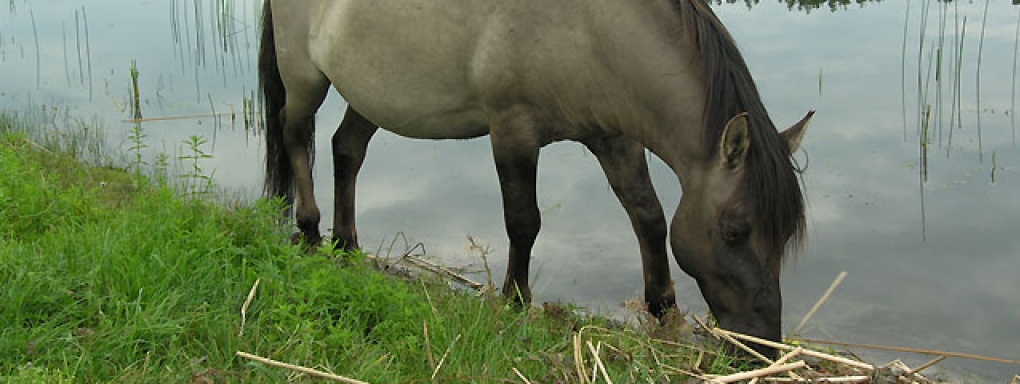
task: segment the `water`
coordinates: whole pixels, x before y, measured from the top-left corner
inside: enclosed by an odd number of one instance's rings
[[[977,57],[984,2],[947,5],[942,73],[928,67],[938,58],[940,7],[931,2],[924,41],[919,38],[924,2],[887,2],[805,13],[771,1],[750,8],[737,4],[716,7],[743,50],[774,120],[781,126],[791,125],[809,109],[818,109],[797,160],[809,166],[804,178],[809,204],[809,241],[803,256],[784,271],[785,327],[790,332],[841,270],[850,276],[800,334],[810,338],[947,350],[1020,359],[1020,257],[1020,197],[1020,151],[1013,141],[1011,90],[1017,7],[997,0],[990,5],[981,56],[981,140],[978,136]],[[193,134],[211,139],[206,149],[215,156],[201,166],[234,193],[254,197],[260,190],[261,139],[245,131],[240,112],[256,84],[253,58],[257,48],[257,0],[154,1],[64,0],[41,2],[15,0],[0,10],[0,109],[43,108],[104,121],[110,146],[125,152],[130,146],[131,60],[137,60],[142,113],[148,118],[234,112],[235,116],[143,122],[148,163],[156,151],[175,157],[188,153],[181,143]],[[448,265],[482,267],[477,253],[469,250],[468,236],[494,249],[489,261],[499,283],[504,272],[506,248],[497,181],[487,140],[437,142],[408,140],[380,132],[373,141],[359,182],[358,221],[364,247],[385,253],[396,233],[425,244],[428,256]],[[640,271],[636,244],[628,222],[592,156],[575,143],[559,143],[542,151],[539,178],[543,228],[534,251],[533,284],[536,301],[566,301],[626,317],[619,303],[641,296]],[[1020,367],[951,359],[939,365],[958,375],[1003,382],[1020,372]],[[950,128],[955,80],[953,30],[967,16],[960,80],[962,128]],[[674,177],[660,161],[652,160],[652,172],[666,211],[671,213],[681,193]],[[332,220],[331,164],[323,157],[315,169],[324,230]],[[332,94],[320,113],[318,147],[327,154],[329,136],[343,112],[343,100]],[[706,307],[692,279],[672,268],[681,306],[702,314]],[[932,104],[926,182],[921,184],[920,127],[922,104]],[[895,356],[861,350],[880,363]],[[228,18],[217,18],[220,5],[233,5]],[[928,358],[906,356],[914,366]],[[904,24],[908,27],[904,54]]]

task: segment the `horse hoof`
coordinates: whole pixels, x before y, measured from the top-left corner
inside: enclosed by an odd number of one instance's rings
[[[301,245],[311,249],[318,246],[322,241],[322,237],[317,237],[311,240],[306,236],[300,232],[296,232],[291,235],[290,240],[292,245]]]

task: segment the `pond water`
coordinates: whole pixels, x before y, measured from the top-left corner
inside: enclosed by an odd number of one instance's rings
[[[1016,75],[1014,56],[1020,7],[1001,1],[990,2],[985,21],[983,1],[948,4],[895,1],[805,12],[778,2],[718,5],[717,11],[740,45],[774,120],[782,127],[793,123],[809,109],[818,110],[797,159],[808,166],[804,178],[809,204],[809,239],[804,254],[784,270],[784,329],[791,331],[841,270],[849,277],[800,333],[811,338],[945,350],[1020,359],[1020,149],[1016,143],[1012,93]],[[254,63],[258,0],[121,1],[117,0],[11,0],[0,11],[0,109],[46,108],[46,114],[101,121],[112,149],[126,154],[131,146],[131,62],[138,71],[141,113],[147,118],[190,116],[235,111],[237,115],[143,122],[147,163],[160,151],[173,159],[188,153],[182,142],[194,134],[209,140],[202,148],[213,155],[200,168],[233,193],[255,198],[261,189],[261,138],[246,131],[241,112],[256,86]],[[489,260],[498,284],[504,271],[507,243],[503,229],[498,186],[487,139],[454,142],[416,141],[381,133],[375,137],[359,182],[357,215],[364,247],[385,253],[398,232],[426,247],[428,257],[445,264],[480,270],[481,258],[469,248],[468,236],[494,250]],[[620,303],[640,296],[642,290],[637,246],[629,224],[592,156],[576,143],[560,143],[543,150],[539,176],[543,229],[535,246],[532,278],[536,301],[567,301],[605,313],[627,316]],[[940,365],[963,377],[1002,382],[1020,372],[1020,366],[952,359]],[[328,138],[343,112],[343,100],[334,93],[320,112],[318,148],[328,152]],[[317,196],[324,213],[323,230],[332,220],[331,163],[323,157],[316,168]],[[669,170],[655,159],[651,169],[664,206],[671,213],[681,192]],[[706,308],[693,280],[672,266],[681,307],[703,314]],[[894,356],[860,350],[881,363]],[[926,138],[927,158],[922,161],[922,137]],[[909,358],[914,365],[927,358]]]

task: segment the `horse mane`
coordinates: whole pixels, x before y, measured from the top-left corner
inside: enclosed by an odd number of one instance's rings
[[[703,113],[705,143],[712,157],[717,154],[722,133],[729,119],[742,112],[748,112],[750,147],[747,154],[742,189],[745,201],[753,208],[756,229],[771,249],[769,253],[775,257],[788,254],[784,250],[788,247],[795,253],[801,249],[805,231],[804,201],[799,180],[790,156],[790,151],[768,115],[749,70],[732,37],[704,0],[672,0],[687,29],[689,37],[698,49],[707,90],[705,109]]]

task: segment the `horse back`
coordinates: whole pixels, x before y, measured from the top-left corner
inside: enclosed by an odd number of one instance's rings
[[[542,142],[576,138],[591,133],[578,131],[597,127],[600,132],[634,116],[607,116],[598,113],[631,113],[644,108],[627,108],[627,97],[656,90],[640,86],[662,87],[662,79],[639,79],[634,76],[659,76],[662,71],[637,68],[635,64],[675,62],[674,49],[646,49],[642,40],[660,42],[657,22],[648,20],[655,15],[644,2],[632,6],[627,2],[588,0],[445,0],[317,0],[310,6],[306,0],[273,0],[274,9],[312,7],[316,10],[303,14],[306,19],[293,33],[297,40],[306,35],[304,46],[292,50],[302,56],[329,80],[354,109],[373,122],[400,135],[421,138],[466,138],[488,134],[488,117],[495,111],[525,104],[544,116],[540,118],[555,127]],[[670,60],[650,59],[638,56],[665,52]]]

